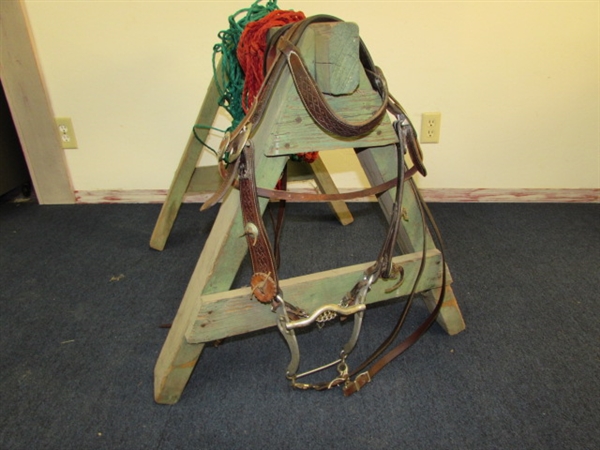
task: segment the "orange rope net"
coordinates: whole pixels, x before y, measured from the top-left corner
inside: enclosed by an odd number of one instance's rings
[[[248,112],[257,95],[264,80],[265,75],[263,69],[267,40],[267,34],[270,29],[274,27],[278,27],[305,19],[305,15],[301,12],[275,10],[268,14],[263,18],[247,24],[242,33],[237,48],[237,58],[245,76],[242,98],[242,106],[246,114]]]

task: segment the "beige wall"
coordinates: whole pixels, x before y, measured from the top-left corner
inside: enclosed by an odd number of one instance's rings
[[[441,143],[423,145],[430,175],[419,184],[432,188],[543,188],[564,189],[600,187],[599,104],[599,2],[507,2],[279,1],[279,8],[301,10],[307,15],[326,13],[357,23],[374,59],[385,73],[392,92],[403,104],[417,126],[422,112],[442,111]],[[55,115],[72,117],[80,149],[65,151],[76,190],[131,189],[167,189],[212,75],[210,62],[217,33],[227,27],[227,17],[251,1],[42,1],[26,0],[26,6]],[[336,168],[338,182],[343,186],[358,183],[350,163]]]

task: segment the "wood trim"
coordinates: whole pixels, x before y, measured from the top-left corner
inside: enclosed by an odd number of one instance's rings
[[[23,0],[0,1],[0,35],[1,45],[0,76],[29,170],[39,204],[64,204],[75,203],[75,196],[67,166],[66,157],[62,148],[47,91],[38,61],[34,42],[24,5]]]
[[[509,203],[600,203],[600,189],[432,189],[422,188],[421,192],[426,201],[434,203],[439,202],[450,203],[448,202],[467,203],[479,202],[486,203],[498,202]],[[76,203],[83,204],[116,203],[163,203],[167,195],[167,189],[161,190],[112,190],[76,191]],[[202,203],[210,197],[210,192],[202,193],[187,194],[184,199],[184,203]],[[314,188],[310,182],[300,183],[290,189],[295,191],[308,192],[316,192]],[[371,201],[375,198],[364,198],[356,201]],[[348,190],[341,189],[340,193]]]
[[[164,203],[167,197],[168,189],[162,189],[152,190],[147,190],[79,190],[75,192],[76,203],[81,204],[109,204],[113,203],[117,204],[136,203],[140,203],[144,204],[149,203]],[[204,194],[197,194],[186,196],[183,202],[194,203],[202,203],[210,197],[210,193]]]
[[[424,188],[420,190],[426,201],[431,202],[459,202],[464,203],[477,202],[493,203],[491,202],[510,203],[598,203],[600,199],[600,189],[430,189]]]

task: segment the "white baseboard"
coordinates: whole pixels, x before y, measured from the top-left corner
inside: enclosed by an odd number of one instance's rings
[[[475,202],[490,203],[494,202],[503,203],[600,203],[600,189],[438,189],[424,188],[420,191],[427,202],[447,202],[466,203]],[[76,192],[76,202],[82,204],[121,203],[164,203],[168,190],[101,190],[89,191],[81,190]],[[184,203],[202,203],[210,197],[211,193],[200,193],[198,194],[187,194],[184,199]],[[370,201],[374,198],[365,198],[357,201]],[[300,188],[295,190],[302,191],[311,189]]]

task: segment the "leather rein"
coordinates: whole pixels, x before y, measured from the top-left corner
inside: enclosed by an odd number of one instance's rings
[[[204,210],[219,202],[233,185],[239,190],[244,229],[249,250],[253,271],[250,283],[253,295],[259,302],[271,305],[271,309],[277,314],[277,325],[290,350],[291,358],[286,374],[294,388],[323,390],[342,385],[345,396],[356,392],[388,363],[411,346],[434,322],[444,300],[444,287],[434,309],[420,327],[392,350],[380,357],[396,338],[406,319],[425,265],[426,239],[426,215],[439,241],[443,246],[436,226],[412,179],[416,172],[426,175],[421,152],[414,129],[402,107],[388,92],[386,81],[380,69],[375,66],[364,43],[360,41],[359,52],[360,60],[371,85],[381,98],[381,105],[369,119],[361,122],[348,122],[333,111],[308,70],[297,46],[306,28],[312,23],[342,22],[333,16],[318,15],[280,28],[269,42],[265,60],[266,76],[259,92],[247,115],[235,129],[224,137],[219,150],[219,165],[224,181],[215,193],[200,209]],[[278,258],[268,238],[258,201],[259,196],[274,200],[300,202],[348,200],[378,194],[396,188],[388,233],[374,264],[365,270],[361,278],[339,303],[325,305],[310,313],[286,302],[278,280]],[[312,119],[322,128],[332,134],[345,137],[360,137],[372,131],[388,112],[395,117],[393,126],[399,141],[395,144],[398,165],[396,178],[370,188],[342,194],[307,194],[257,187],[255,176],[255,150],[252,137],[262,118],[280,76],[287,66],[290,72],[301,100]],[[366,306],[365,301],[371,286],[380,279],[398,280],[390,292],[404,281],[403,269],[392,262],[402,215],[402,201],[405,183],[413,190],[422,216],[423,228],[423,254],[420,267],[410,294],[395,328],[377,350],[354,371],[349,370],[346,359],[357,343]],[[349,339],[340,351],[339,358],[323,366],[298,374],[300,353],[295,331],[314,323],[323,324],[337,317],[343,318],[354,315],[353,329]],[[339,374],[333,380],[322,383],[300,383],[299,379],[334,366]],[[403,160],[407,152],[414,166],[407,170]],[[446,281],[446,271],[442,270],[442,287]],[[442,248],[442,267],[446,266]],[[369,365],[369,370],[362,372]]]

